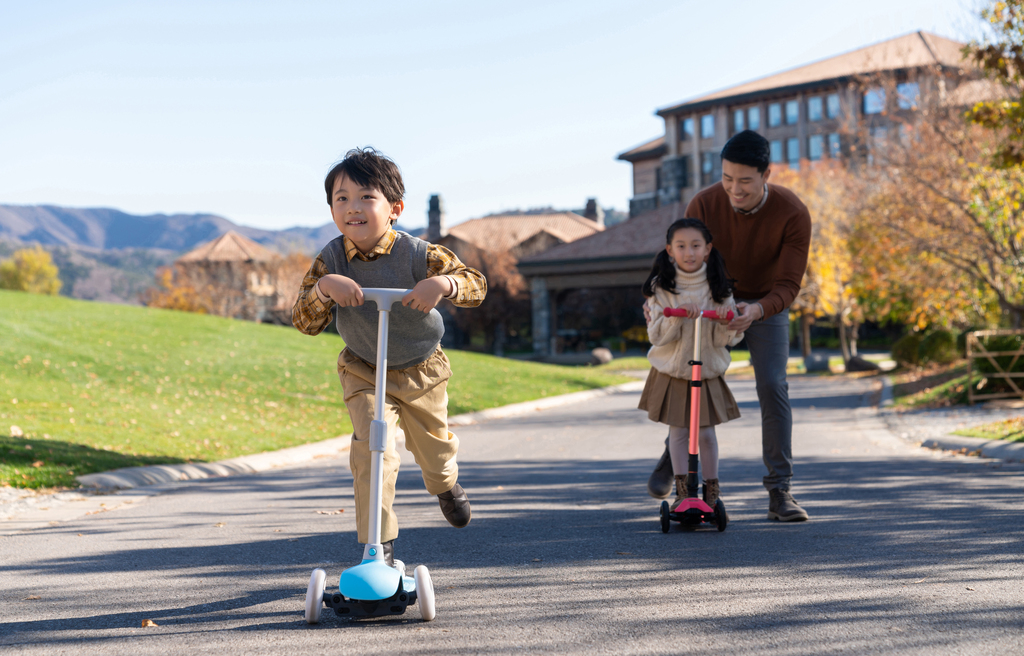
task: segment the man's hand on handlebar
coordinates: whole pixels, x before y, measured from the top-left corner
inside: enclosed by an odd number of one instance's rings
[[[762,310],[760,305],[756,303],[749,304],[744,302],[737,303],[737,315],[733,320],[728,322],[728,329],[738,333],[746,331],[755,320],[762,318]]]

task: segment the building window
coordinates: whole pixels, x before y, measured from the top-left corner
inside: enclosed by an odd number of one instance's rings
[[[760,112],[758,107],[752,107],[748,109],[748,128],[755,131],[760,129]]]
[[[711,114],[706,114],[701,117],[701,137],[706,139],[714,137],[714,116]]]
[[[876,87],[865,92],[863,102],[863,110],[865,114],[877,114],[881,113],[885,110],[886,96],[884,88]]]
[[[897,84],[897,100],[900,109],[916,109],[919,103],[920,95],[919,85],[915,82]]]
[[[786,156],[787,154],[787,161],[791,167],[795,168],[799,167],[800,154],[799,149],[799,138],[789,138],[787,141]]]
[[[701,178],[701,186],[708,186],[714,182],[714,171],[715,165],[714,156],[714,152],[709,151],[702,153]]]
[[[827,117],[830,119],[835,119],[840,117],[841,113],[840,99],[839,94],[831,94],[826,97],[827,113]]]
[[[799,119],[799,105],[796,100],[786,101],[786,123],[789,125],[793,125],[797,123]]]
[[[692,186],[691,179],[691,155],[685,155],[681,157],[680,168],[681,182],[680,184],[681,188],[688,188]]]
[[[833,158],[839,158],[841,155],[841,146],[840,135],[837,133],[832,133],[828,135],[828,146],[829,156]]]
[[[824,152],[824,135],[814,135],[808,138],[808,160],[815,161],[822,159]]]
[[[823,117],[823,103],[821,97],[810,97],[807,102],[808,118],[809,121],[820,121]]]
[[[734,133],[742,132],[745,128],[745,113],[743,109],[734,110]]]
[[[768,121],[769,127],[776,127],[782,124],[782,114],[781,105],[778,103],[773,103],[768,106]]]
[[[692,117],[688,117],[681,120],[680,131],[680,140],[689,140],[693,138],[694,134],[694,120]]]
[[[772,163],[780,163],[784,161],[783,152],[783,144],[781,140],[774,140],[770,142],[770,158]]]

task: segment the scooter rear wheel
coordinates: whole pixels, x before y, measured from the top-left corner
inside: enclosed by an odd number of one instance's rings
[[[320,614],[323,607],[323,594],[325,589],[326,577],[326,572],[322,569],[318,568],[313,570],[307,589],[305,611],[305,621],[309,624],[317,624],[320,618]]]
[[[715,517],[718,531],[721,532],[726,529],[728,522],[728,516],[723,501],[718,499],[715,506]]]
[[[660,519],[661,529],[663,533],[668,533],[670,529],[670,519],[669,515],[670,511],[669,501],[662,501],[660,508]]]

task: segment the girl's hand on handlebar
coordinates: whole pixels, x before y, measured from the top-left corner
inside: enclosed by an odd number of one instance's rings
[[[329,274],[319,279],[317,284],[321,292],[330,298],[341,307],[361,306],[364,301],[362,289],[353,279],[337,274]]]
[[[422,312],[428,313],[437,306],[443,296],[451,292],[451,284],[448,278],[441,276],[436,276],[419,281],[415,286],[402,300],[403,305]]]
[[[700,305],[694,304],[685,304],[678,307],[686,311],[686,319],[701,318],[702,314],[702,309]]]

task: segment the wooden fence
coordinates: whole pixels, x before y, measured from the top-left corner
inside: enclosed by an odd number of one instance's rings
[[[990,351],[985,343],[985,339],[991,337],[1024,335],[1024,330],[987,330],[968,333],[966,340],[966,352],[969,367],[968,386],[968,400],[971,405],[977,400],[983,400],[1007,398],[1024,398],[1024,371],[1013,372],[1014,366],[1024,359],[1024,339],[1016,350],[1004,351]],[[1004,380],[1012,390],[986,394],[978,394],[973,378],[975,360],[987,360],[996,371],[980,373],[986,378]],[[997,357],[1010,356],[1010,361],[1005,367],[999,364]]]

